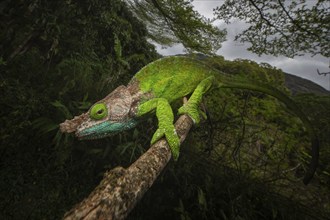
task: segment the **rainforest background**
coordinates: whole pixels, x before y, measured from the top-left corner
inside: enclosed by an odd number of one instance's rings
[[[153,117],[134,129],[106,139],[91,141],[78,141],[71,135],[62,135],[58,129],[58,124],[85,111],[96,101],[104,97],[119,85],[126,84],[137,71],[148,63],[161,57],[149,39],[168,45],[174,42],[183,42],[189,52],[199,52],[208,54],[220,47],[225,38],[225,31],[217,30],[199,17],[192,16],[192,9],[183,1],[169,2],[169,6],[182,3],[176,14],[169,8],[164,7],[164,1],[145,1],[154,5],[150,10],[167,19],[173,35],[164,35],[165,29],[157,32],[152,25],[141,18],[144,5],[134,7],[125,1],[115,0],[107,1],[95,0],[73,1],[35,1],[5,0],[0,3],[0,176],[0,219],[59,219],[75,204],[79,202],[97,186],[106,170],[119,166],[128,166],[146,150],[157,123]],[[296,91],[293,98],[310,118],[318,132],[321,144],[320,164],[314,179],[307,187],[301,181],[310,159],[309,139],[300,121],[281,104],[271,97],[255,92],[228,90],[213,90],[205,99],[211,119],[195,127],[182,147],[182,152],[178,163],[171,162],[127,219],[327,219],[330,214],[330,96],[325,90],[316,94]],[[207,56],[194,53],[200,59],[227,74],[236,74],[269,83],[287,93],[292,93],[285,85],[285,76],[282,71],[265,63],[259,64],[250,60],[227,61],[222,56]]]

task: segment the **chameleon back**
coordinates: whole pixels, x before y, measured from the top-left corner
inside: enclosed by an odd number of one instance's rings
[[[135,75],[133,79],[138,81],[140,90],[145,93],[151,93],[153,97],[160,98],[164,98],[171,102],[177,99],[185,96],[193,92],[196,87],[201,81],[209,76],[214,74],[211,68],[207,68],[203,63],[197,60],[186,57],[175,56],[171,57],[166,57],[153,62],[143,68]]]

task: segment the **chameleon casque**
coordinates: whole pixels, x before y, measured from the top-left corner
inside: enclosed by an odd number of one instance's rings
[[[178,110],[178,114],[188,114],[197,125],[200,120],[200,106],[203,94],[212,88],[233,88],[253,90],[268,94],[275,97],[281,101],[300,118],[309,132],[312,140],[312,161],[310,167],[305,176],[304,183],[307,184],[313,176],[317,166],[318,160],[318,141],[317,136],[309,120],[300,110],[293,101],[280,91],[269,85],[251,81],[241,77],[228,75],[219,72],[211,67],[196,59],[183,56],[172,56],[159,59],[143,67],[131,80],[126,87],[121,85],[103,99],[95,103],[86,113],[75,117],[71,120],[67,120],[60,125],[61,132],[69,133],[74,132],[79,139],[96,139],[106,137],[134,127],[145,117],[142,117],[148,113],[155,112],[158,120],[158,127],[151,140],[152,144],[165,137],[170,147],[174,160],[178,159],[180,143],[173,124],[174,116],[170,103],[185,96],[190,95],[189,100]]]

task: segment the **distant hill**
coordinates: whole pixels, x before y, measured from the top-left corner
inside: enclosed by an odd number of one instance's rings
[[[312,93],[318,95],[330,95],[330,91],[327,90],[321,86],[307,79],[302,78],[298,76],[293,75],[288,73],[285,73],[285,84],[289,89],[292,93],[294,95],[304,93]]]

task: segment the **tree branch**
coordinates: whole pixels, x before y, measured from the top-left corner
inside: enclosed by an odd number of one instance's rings
[[[253,1],[255,0],[249,0],[249,1],[252,5],[258,12],[259,16],[260,16],[261,20],[265,21],[268,26],[273,28],[279,33],[288,41],[293,41],[287,36],[289,35],[287,35],[276,26],[276,24],[270,23],[272,22],[268,19],[266,17],[263,13],[262,9],[258,7],[258,5]]]
[[[40,35],[40,30],[34,30],[24,39],[22,43],[19,44],[13,52],[9,54],[8,59],[5,61],[9,62],[14,59],[17,55],[22,54],[28,50],[29,48],[30,50],[31,45],[30,43],[38,36]]]
[[[268,26],[272,27],[276,29],[276,28],[264,15],[262,11],[256,4],[253,0],[249,0],[249,1],[258,12],[260,16],[260,18],[266,22]]]
[[[124,219],[135,206],[137,202],[141,199],[146,191],[151,187],[153,183],[169,161],[171,157],[171,151],[165,139],[162,139],[151,146],[149,150],[145,153],[135,162],[131,166],[126,169],[122,167],[115,168],[105,173],[102,181],[93,191],[90,195],[65,214],[64,219],[66,220],[81,219],[85,220],[98,219],[106,219],[110,220],[115,219],[117,220]],[[181,115],[175,124],[175,127],[181,143],[184,141],[193,123],[190,117],[186,115]]]
[[[304,28],[300,25],[299,24],[295,19],[291,17],[289,13],[286,9],[282,2],[280,1],[282,0],[278,0],[278,2],[280,6],[289,19],[292,23],[294,25],[304,32],[305,32],[318,38],[320,38],[320,36],[310,31],[305,28]]]

